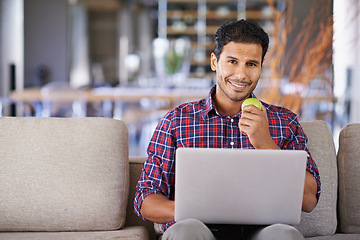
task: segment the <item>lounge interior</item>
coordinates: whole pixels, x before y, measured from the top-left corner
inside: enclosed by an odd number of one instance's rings
[[[353,1],[325,0],[201,0],[197,1],[181,0],[12,0],[0,0],[1,33],[0,52],[0,116],[55,117],[104,117],[120,119],[127,123],[130,135],[130,156],[145,156],[147,144],[158,121],[168,110],[181,103],[204,98],[215,83],[214,75],[209,66],[214,32],[222,23],[242,18],[251,19],[260,23],[270,35],[270,48],[264,63],[260,82],[255,92],[256,96],[266,102],[284,106],[297,113],[302,121],[322,120],[326,122],[335,136],[346,123],[360,122],[359,98],[356,92],[360,87],[357,81],[359,60],[354,49],[360,49],[356,34],[360,20]]]

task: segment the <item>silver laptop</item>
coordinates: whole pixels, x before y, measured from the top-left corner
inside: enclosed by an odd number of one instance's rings
[[[209,224],[272,224],[277,223],[296,224],[300,222],[307,156],[307,152],[300,150],[260,150],[236,149],[189,148],[178,148],[176,154],[175,177],[175,221],[191,218],[195,218]]]

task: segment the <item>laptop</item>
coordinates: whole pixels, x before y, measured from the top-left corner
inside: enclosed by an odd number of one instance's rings
[[[265,225],[279,223],[294,225],[300,223],[307,157],[306,151],[300,150],[265,150],[243,149],[185,148],[179,148],[176,153],[175,172],[175,222],[190,218],[194,218],[208,224],[240,224]]]

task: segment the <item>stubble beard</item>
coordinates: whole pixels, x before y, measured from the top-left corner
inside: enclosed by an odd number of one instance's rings
[[[232,94],[229,89],[229,92],[224,85],[226,81],[228,84],[232,84],[230,83],[229,82],[229,78],[225,78],[225,79],[222,83],[224,84],[216,84],[218,85],[220,89],[219,90],[223,92],[227,98],[231,100],[232,101],[237,102],[241,102],[250,97],[251,93],[252,93],[256,86],[250,90],[245,96],[241,95],[240,96],[236,94]],[[249,85],[252,83],[246,82],[236,81],[245,84]],[[232,81],[234,81],[233,78]]]

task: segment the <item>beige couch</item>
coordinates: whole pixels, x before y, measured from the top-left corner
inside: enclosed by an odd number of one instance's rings
[[[156,239],[153,224],[137,217],[133,211],[133,199],[136,185],[145,157],[128,157],[128,135],[126,125],[118,120],[102,118],[63,119],[57,118],[0,118],[0,240],[26,239],[30,240],[101,239]],[[341,131],[338,155],[336,156],[332,134],[324,121],[302,122],[304,129],[309,138],[309,148],[319,168],[322,182],[322,193],[317,208],[311,213],[303,213],[301,223],[297,226],[304,235],[310,239],[360,239],[360,124],[350,124]]]
[[[302,122],[301,124],[309,139],[308,147],[312,155],[318,166],[321,177],[322,185],[322,193],[317,206],[313,212],[309,213],[302,213],[302,218],[301,222],[297,227],[307,239],[318,240],[323,240],[327,239],[336,240],[360,240],[360,124],[351,124],[343,128],[340,137],[339,150],[336,157],[336,153],[332,134],[326,123],[322,121],[314,121],[312,122]],[[151,239],[155,239],[155,235],[152,223],[143,221],[130,211],[132,210],[132,201],[135,191],[136,183],[140,174],[142,165],[146,158],[138,158],[130,157],[130,170],[131,174],[130,187],[130,196],[128,206],[128,215],[134,225],[145,225],[150,233]]]
[[[64,240],[129,239],[148,240],[148,234],[145,228],[141,226],[130,226],[125,222],[128,197],[129,184],[128,130],[124,123],[117,120],[102,118],[16,118],[6,117],[0,119],[0,240]]]

